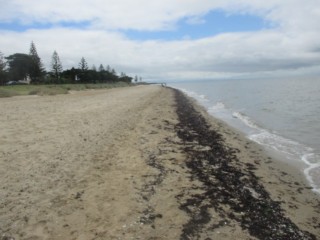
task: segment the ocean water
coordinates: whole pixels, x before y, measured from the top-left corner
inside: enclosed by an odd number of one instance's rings
[[[219,80],[184,82],[169,83],[168,85],[181,90],[198,101],[198,103],[204,106],[211,115],[222,120],[232,126],[243,132],[247,137],[268,149],[273,151],[281,156],[281,160],[285,161],[302,170],[314,191],[320,194],[320,78],[318,79],[255,79]]]

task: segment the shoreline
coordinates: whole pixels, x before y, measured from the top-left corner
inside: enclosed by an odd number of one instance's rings
[[[307,195],[310,188],[306,186],[306,181],[298,170],[290,166],[270,157],[260,146],[250,140],[246,139],[244,135],[219,120],[215,119],[210,115],[192,99],[189,99],[189,103],[185,103],[186,113],[179,114],[186,119],[184,125],[191,126],[191,132],[195,132],[194,136],[187,132],[185,137],[197,142],[205,141],[203,148],[211,145],[208,150],[191,150],[191,159],[197,159],[197,164],[201,165],[200,167],[190,161],[192,171],[201,176],[208,188],[207,192],[215,191],[213,195],[206,198],[212,199],[223,198],[222,203],[229,205],[232,210],[231,217],[242,223],[241,226],[249,230],[251,234],[258,238],[277,239],[287,238],[288,239],[316,239],[316,236],[309,235],[303,236],[295,224],[285,217],[286,214],[282,207],[287,208],[287,206],[280,206],[279,202],[285,203],[284,199],[281,195],[279,189],[275,191],[272,186],[274,183],[261,181],[268,176],[265,167],[268,166],[269,170],[278,171],[283,176],[292,175],[296,182],[292,183],[286,182],[280,178],[274,180],[287,184],[291,188],[296,188],[292,185],[300,186],[300,181],[302,186],[296,189],[301,194],[303,190]],[[275,208],[269,211],[277,214],[273,216],[263,216],[266,212],[255,212],[257,209],[252,212],[251,206],[257,204],[242,201],[247,201],[248,195],[259,202],[259,206],[263,200],[268,200],[263,205],[270,209]],[[263,219],[252,219],[244,223],[241,221],[249,216],[234,216],[236,211],[242,214],[246,205],[251,210],[246,210],[248,214],[252,213],[256,214]],[[243,146],[235,145],[246,143],[244,147],[246,150],[250,149],[253,155],[249,157],[249,162],[244,162],[247,153],[241,154],[243,150]],[[181,103],[188,101],[186,96],[180,91],[176,90],[177,98]],[[223,181],[230,179],[226,186],[229,190],[222,188],[220,195],[218,193]],[[220,184],[216,183],[217,179],[211,180],[212,176],[221,175],[220,171],[228,174],[217,177]],[[317,195],[310,191],[311,198],[317,199],[319,205],[319,199]],[[280,225],[284,226],[291,233],[285,233],[284,229],[276,229]],[[210,172],[210,167],[204,171],[208,165],[219,166],[218,168],[214,167]],[[245,167],[239,166],[231,161],[240,161],[240,165],[246,165]],[[255,183],[247,183],[250,176]],[[292,202],[290,208],[298,208]],[[243,200],[239,200],[242,194],[246,195]],[[224,130],[223,132],[217,131],[217,127]],[[231,167],[225,162],[226,160],[230,162]],[[231,198],[230,203],[224,198]],[[216,154],[214,154],[214,148],[218,149]],[[293,233],[293,225],[297,232]],[[212,125],[216,125],[211,132]],[[220,160],[221,154],[225,156]],[[266,232],[262,233],[264,226]],[[245,178],[244,183],[240,178]],[[279,199],[275,202],[272,198]],[[222,165],[226,169],[220,169]],[[206,141],[202,138],[209,138]],[[191,122],[189,118],[194,118]],[[201,126],[206,126],[204,130]],[[207,161],[206,165],[202,161]],[[198,132],[194,130],[198,128]],[[260,163],[264,160],[264,164]],[[237,191],[240,191],[237,196]],[[239,204],[242,205],[239,209]],[[286,188],[282,186],[279,188]],[[214,202],[213,205],[218,204]],[[251,216],[254,218],[258,216]]]
[[[279,168],[287,171],[294,175],[298,178],[300,182],[308,186],[306,188],[311,190],[313,194],[320,198],[320,193],[316,191],[314,186],[312,182],[307,179],[308,178],[304,172],[308,167],[309,165],[302,161],[296,161],[290,162],[285,154],[276,150],[260,144],[251,139],[243,132],[241,130],[234,127],[229,124],[221,119],[216,117],[208,112],[206,108],[199,103],[196,99],[190,96],[186,93],[178,89],[174,88],[172,89],[176,90],[181,91],[191,102],[197,111],[201,113],[205,117],[207,121],[214,125],[215,123],[223,124],[224,128],[228,129],[236,135],[240,137],[243,142],[248,142],[261,152],[263,152],[263,155],[271,158]]]
[[[254,119],[250,119],[250,117],[234,109],[225,106],[223,102],[219,102],[215,104],[204,95],[200,95],[200,93],[196,93],[182,88],[176,87],[188,96],[195,99],[196,103],[205,108],[208,113],[213,117],[219,119],[237,131],[244,135],[249,139],[255,142],[263,147],[269,156],[270,155],[277,159],[294,167],[303,172],[307,181],[308,181],[309,185],[313,187],[313,192],[317,193],[320,197],[319,180],[316,173],[320,165],[316,163],[317,150],[299,139],[291,139],[271,130],[272,128],[269,124],[269,129],[262,126],[261,124],[264,120],[260,119],[260,124]],[[217,107],[218,110],[213,110]],[[210,106],[214,104],[212,108]],[[220,112],[221,109],[222,115]]]
[[[0,117],[1,136],[0,175],[1,190],[0,207],[0,239],[152,239],[297,239],[316,239],[320,237],[320,200],[307,186],[297,172],[271,158],[258,146],[224,123],[207,114],[204,109],[182,93],[166,87],[154,86],[138,86],[127,88],[82,92],[66,95],[1,99],[0,109],[3,113]]]

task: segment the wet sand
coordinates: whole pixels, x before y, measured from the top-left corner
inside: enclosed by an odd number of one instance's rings
[[[66,95],[37,97],[31,96],[0,99],[0,190],[0,238],[5,239],[316,239],[320,237],[320,197],[312,192],[300,172],[270,157],[259,147],[223,123],[207,115],[204,110],[182,94],[171,89],[158,86],[139,86],[128,88],[76,92]]]

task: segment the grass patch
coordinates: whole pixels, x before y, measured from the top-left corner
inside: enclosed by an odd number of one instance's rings
[[[5,89],[0,89],[0,98],[9,97],[13,96],[15,95],[11,92]]]
[[[41,96],[48,95],[67,94],[68,92],[68,90],[57,86],[40,86],[31,90],[28,94],[31,95],[37,95]]]
[[[115,83],[110,83],[92,84],[69,84],[57,85],[60,87],[64,88],[68,90],[78,91],[90,89],[104,89],[122,87],[133,86],[133,84],[129,84],[124,82],[119,82]]]
[[[50,85],[22,85],[4,86],[0,86],[0,97],[8,97],[24,95],[37,95],[41,96],[48,95],[67,94],[70,90],[74,91],[78,91],[92,89],[105,89],[121,87],[133,86],[133,84],[129,84],[124,82],[117,82],[119,83],[89,84],[72,84]]]

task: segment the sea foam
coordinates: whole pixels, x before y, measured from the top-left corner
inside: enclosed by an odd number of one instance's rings
[[[249,139],[267,148],[272,149],[280,153],[285,156],[288,162],[296,161],[298,163],[304,163],[305,165],[303,171],[308,181],[312,187],[314,191],[320,194],[320,185],[317,183],[320,183],[320,156],[314,153],[314,149],[292,140],[279,135],[261,127],[251,119],[251,118],[240,112],[234,112],[232,115],[241,121],[246,125],[251,128],[255,130],[255,133],[247,135]]]

